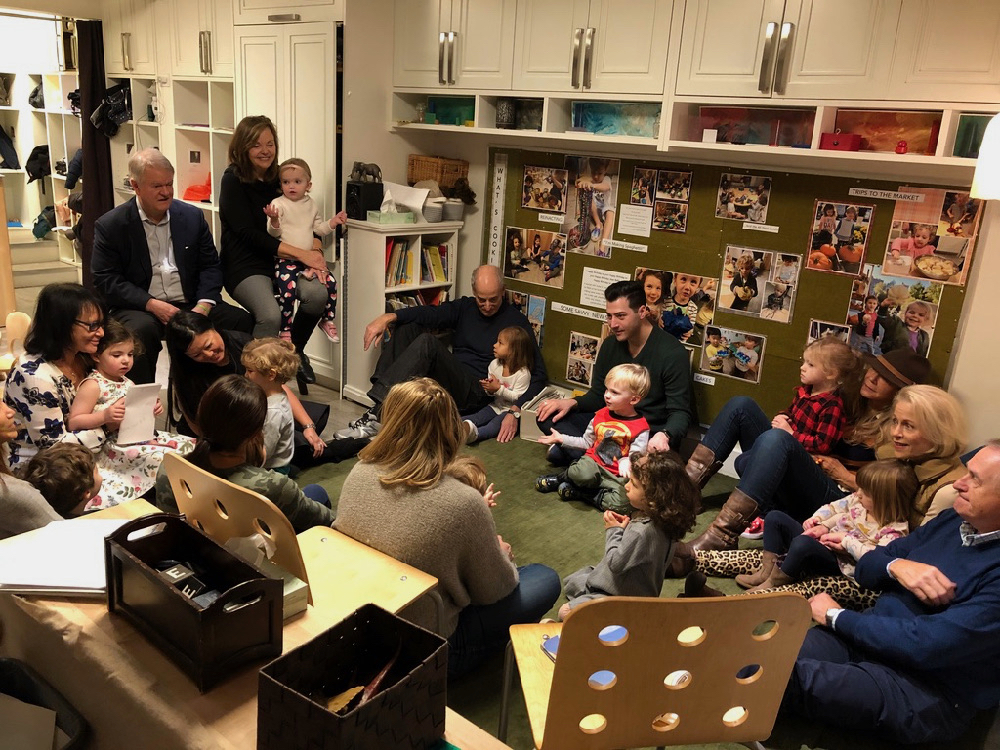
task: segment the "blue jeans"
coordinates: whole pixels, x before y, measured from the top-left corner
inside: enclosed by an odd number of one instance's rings
[[[315,484],[309,484],[301,488],[304,495],[308,498],[323,505],[328,508],[332,507],[330,498],[326,490],[321,485]]]
[[[496,603],[488,605],[470,605],[461,611],[456,630],[449,639],[449,676],[455,677],[472,671],[492,654],[501,651],[509,641],[509,627],[514,624],[536,622],[554,605],[561,593],[561,584],[558,574],[552,569],[542,564],[531,564],[519,568],[519,584],[511,593]]]

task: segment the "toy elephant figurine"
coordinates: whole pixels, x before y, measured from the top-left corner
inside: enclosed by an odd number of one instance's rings
[[[377,164],[355,161],[353,167],[350,179],[357,181],[370,181],[379,183],[382,182],[381,170]]]

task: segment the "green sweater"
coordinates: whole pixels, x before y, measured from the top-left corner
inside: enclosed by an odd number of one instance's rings
[[[590,391],[576,399],[580,412],[595,412],[604,406],[605,379],[609,371],[618,364],[633,363],[642,365],[649,371],[651,382],[650,392],[635,408],[649,423],[651,436],[659,432],[666,432],[673,449],[677,449],[692,420],[691,395],[691,370],[688,350],[675,338],[654,326],[644,346],[634,359],[629,352],[628,342],[609,338],[601,345],[593,370]]]

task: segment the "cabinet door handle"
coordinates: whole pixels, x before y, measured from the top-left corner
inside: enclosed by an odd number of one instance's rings
[[[758,91],[765,94],[769,94],[773,75],[774,56],[776,41],[775,33],[777,29],[777,23],[773,22],[768,22],[765,34],[765,41],[759,74]]]
[[[439,66],[439,84],[443,85],[447,85],[447,81],[445,78],[445,66],[446,44],[446,32],[442,31],[439,34],[439,58],[438,62]]]
[[[205,72],[204,39],[205,31],[199,31],[198,51],[199,55],[199,68],[200,72],[205,73]]]
[[[204,31],[205,39],[205,72],[209,74],[213,74],[212,60],[211,31]]]
[[[794,24],[786,22],[782,24],[778,45],[777,60],[775,70],[774,85],[775,93],[784,94],[786,90],[789,73],[789,57],[794,35]]]
[[[123,66],[125,70],[134,70],[131,63],[131,32],[123,32],[122,35],[123,57]]]
[[[456,41],[458,37],[458,32],[449,31],[448,34],[449,49],[448,60],[448,83],[454,85],[456,82],[454,73],[456,49]]]
[[[591,27],[586,29],[585,41],[584,64],[583,82],[582,87],[586,89],[590,89],[592,80],[591,70],[592,66],[593,45],[596,29]]]
[[[580,84],[580,78],[579,69],[580,65],[583,30],[582,28],[576,28],[574,35],[571,80],[571,84],[572,88],[579,88]]]
[[[294,13],[290,13],[288,14],[280,14],[268,15],[268,21],[273,22],[297,22],[301,20],[300,14]]]

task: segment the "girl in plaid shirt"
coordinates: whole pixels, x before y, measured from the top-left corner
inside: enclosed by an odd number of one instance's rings
[[[826,336],[811,343],[804,349],[800,371],[801,384],[790,406],[775,416],[770,426],[791,433],[810,454],[828,455],[842,435],[847,422],[843,386],[858,381],[862,371],[862,362],[847,344],[831,336]],[[845,389],[853,394],[857,388]]]

